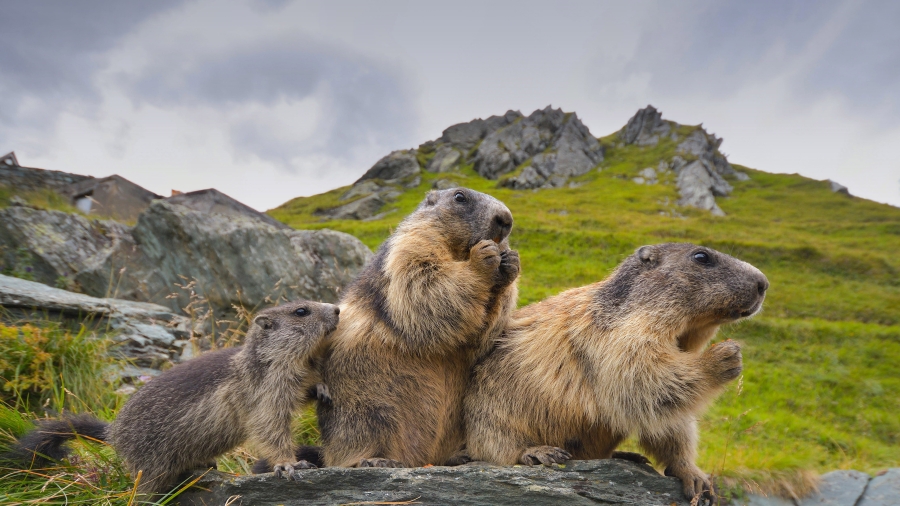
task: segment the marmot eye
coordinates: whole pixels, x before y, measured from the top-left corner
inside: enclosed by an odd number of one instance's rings
[[[301,317],[306,316],[310,314],[309,310],[305,308],[300,308],[295,311],[296,315]]]
[[[462,192],[457,192],[454,197],[454,201],[462,203],[467,202],[467,198],[465,194]]]
[[[707,265],[711,263],[711,257],[705,252],[700,251],[693,253],[692,258],[694,261],[700,264]]]

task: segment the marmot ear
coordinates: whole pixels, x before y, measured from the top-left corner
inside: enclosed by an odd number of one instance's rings
[[[639,258],[644,265],[652,266],[656,265],[658,259],[657,254],[656,248],[652,246],[641,246],[636,252],[637,257]]]
[[[425,203],[428,206],[432,206],[436,204],[439,198],[439,193],[433,190],[428,192],[426,196]]]
[[[272,327],[272,322],[267,316],[261,315],[256,317],[252,322],[257,325],[266,330],[271,329]]]

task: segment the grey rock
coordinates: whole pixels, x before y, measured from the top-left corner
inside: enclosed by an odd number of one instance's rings
[[[116,250],[134,246],[129,227],[113,221],[102,221],[90,220],[84,216],[56,211],[48,211],[16,206],[0,210],[0,253],[4,267],[13,271],[28,271],[38,282],[55,286],[58,279],[74,277],[76,273],[92,269],[101,264]],[[109,288],[109,283],[99,283],[103,287],[88,293],[97,296],[106,296]],[[105,279],[110,279],[107,271]]]
[[[384,188],[377,182],[373,180],[366,180],[353,185],[338,199],[342,201],[350,200],[357,197],[370,195],[378,192]]]
[[[113,349],[117,355],[133,359],[136,366],[157,369],[167,362],[177,362],[180,358],[184,340],[190,338],[195,332],[188,318],[174,313],[168,308],[155,304],[108,298],[98,298],[50,287],[36,282],[0,275],[0,305],[6,310],[18,314],[60,317],[63,321],[71,320],[77,323],[90,321],[94,328],[103,330],[110,329],[113,339],[120,344]]]
[[[327,230],[301,231],[272,226],[251,215],[202,212],[158,199],[141,215],[133,228],[110,221],[91,221],[80,215],[15,207],[0,210],[0,243],[3,247],[3,264],[21,270],[21,262],[27,262],[36,281],[53,286],[61,279],[71,280],[85,294],[97,297],[111,296],[122,299],[154,302],[178,313],[192,302],[190,291],[177,288],[195,279],[194,293],[205,299],[217,316],[229,317],[234,304],[251,309],[283,299],[301,298],[334,302],[372,253],[359,240],[347,234]]]
[[[165,200],[170,203],[180,205],[204,213],[220,214],[226,216],[240,216],[252,218],[280,229],[289,230],[291,228],[268,215],[259,212],[221,192],[215,189],[207,189],[175,195]]]
[[[834,181],[830,180],[826,180],[830,185],[831,191],[836,193],[840,193],[849,196],[849,191],[847,187],[840,184]]]
[[[735,171],[734,176],[737,181],[746,181],[751,179],[749,175],[743,172]]]
[[[443,145],[437,149],[433,158],[427,163],[426,170],[433,173],[443,173],[451,171],[460,161],[462,157],[460,151],[449,146]]]
[[[448,189],[455,188],[459,185],[454,181],[450,179],[439,179],[433,182],[432,187],[437,190],[443,190]]]
[[[487,134],[514,122],[523,117],[520,112],[511,110],[502,116],[492,116],[486,120],[480,119],[476,119],[467,123],[456,124],[444,130],[440,139],[444,143],[452,147],[458,148],[465,152],[467,152],[476,146]]]
[[[366,180],[375,179],[379,179],[384,181],[399,180],[419,174],[420,170],[415,150],[399,150],[391,153],[381,159],[372,166],[355,184]]]
[[[637,184],[645,184],[646,180],[642,177],[635,177],[631,180]]]
[[[689,504],[681,491],[681,483],[677,479],[662,476],[651,467],[615,459],[589,461],[572,461],[562,468],[530,467],[499,467],[475,463],[457,467],[438,467],[397,469],[375,468],[328,468],[302,471],[298,481],[278,480],[271,474],[238,477],[212,472],[205,475],[196,487],[179,496],[180,505],[223,504],[230,498],[235,498],[232,505],[314,505],[400,503],[407,500],[424,505],[555,505],[562,504],[581,505],[610,504],[684,506]]]
[[[487,135],[475,154],[474,167],[479,174],[489,179],[495,179],[530,161],[530,165],[526,166],[519,175],[505,179],[501,182],[502,186],[518,189],[561,187],[572,177],[585,174],[603,160],[603,148],[575,114],[567,114],[559,109],[548,108],[536,111],[526,118]]]
[[[662,120],[662,114],[649,104],[648,106],[640,110],[628,121],[626,125],[619,133],[619,138],[626,144],[634,144],[642,146],[654,145],[658,143],[660,137],[669,134],[671,127],[669,123]]]
[[[404,182],[403,181],[403,186],[407,188],[413,188],[418,187],[421,183],[422,179],[420,175],[417,175],[413,177]]]
[[[746,499],[738,500],[734,501],[737,506],[795,506],[795,503],[791,500],[775,496],[768,496],[753,494],[749,494]]]
[[[855,506],[868,485],[870,478],[869,474],[853,470],[832,471],[822,476],[817,493],[798,501],[798,506]],[[896,497],[900,503],[900,494]]]
[[[639,184],[655,184],[658,182],[656,170],[651,167],[647,167],[647,168],[640,170],[638,177],[634,178],[634,180],[640,179],[641,180]]]
[[[900,468],[893,468],[888,470],[883,474],[876,476],[872,478],[857,506],[897,506],[900,502]]]
[[[71,184],[91,179],[92,177],[58,171],[40,169],[36,168],[22,167],[16,164],[0,164],[0,181],[7,186],[23,191],[32,191],[44,189],[59,191]]]
[[[350,219],[359,220],[371,217],[377,213],[387,202],[379,193],[372,194],[344,205],[324,211],[322,214],[333,219]]]
[[[710,169],[709,165],[705,160],[699,159],[684,166],[678,173],[676,182],[681,198],[678,205],[690,206],[710,211],[714,215],[723,216],[726,214],[716,205],[715,195],[727,195],[731,190],[731,186],[714,171]]]

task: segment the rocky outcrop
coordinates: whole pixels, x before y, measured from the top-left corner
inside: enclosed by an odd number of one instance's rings
[[[524,165],[520,174],[503,180],[500,185],[516,189],[525,189],[559,187],[565,184],[570,177],[585,174],[603,160],[603,147],[574,113],[565,113],[560,109],[548,108],[536,111],[529,116],[487,135],[479,146],[474,158],[474,169],[481,175],[489,179],[495,179]]]
[[[13,164],[0,163],[0,183],[24,191],[34,191],[48,188],[57,191],[69,185],[92,179],[92,177],[58,171],[18,166],[17,162]]]
[[[80,215],[15,207],[0,210],[0,245],[4,246],[4,265],[11,271],[28,272],[37,281],[51,285],[72,283],[72,288],[93,296],[115,296],[123,299],[155,302],[177,312],[200,299],[220,317],[230,315],[235,305],[251,309],[280,300],[302,298],[332,302],[337,300],[341,289],[349,283],[371,255],[371,251],[353,236],[329,230],[301,231],[276,227],[249,215],[203,212],[162,200],[153,203],[132,228],[110,221],[92,221]]]
[[[842,470],[830,472],[821,476],[817,491],[806,497],[793,500],[772,496],[750,494],[745,498],[733,502],[740,506],[894,506],[900,503],[900,468],[891,468],[873,477],[865,473],[853,470]]]
[[[626,144],[634,144],[642,146],[656,145],[659,141],[661,136],[667,135],[671,132],[674,136],[673,125],[671,122],[661,120],[663,115],[652,106],[649,105],[645,108],[640,110],[631,118],[619,133],[620,140]]]
[[[186,207],[203,213],[230,216],[240,216],[255,219],[279,229],[290,230],[290,227],[266,214],[257,211],[229,196],[215,189],[210,188],[191,192],[175,194],[165,200],[170,203]]]
[[[458,171],[464,164],[473,166],[478,174],[489,179],[500,179],[501,186],[517,189],[530,189],[560,187],[569,182],[570,178],[587,173],[603,159],[603,147],[574,113],[567,113],[549,106],[526,117],[517,111],[509,111],[501,116],[493,116],[451,126],[445,130],[440,138],[423,143],[417,149],[396,151],[381,159],[347,190],[341,197],[347,203],[331,208],[318,210],[315,214],[330,219],[350,219],[363,220],[378,219],[386,214],[385,207],[396,199],[405,189],[419,186],[421,170],[438,174]]]
[[[217,504],[248,505],[323,505],[346,504],[495,505],[585,505],[608,504],[670,506],[687,506],[690,502],[684,498],[679,480],[661,475],[651,467],[617,459],[586,461],[572,461],[556,468],[518,466],[504,467],[475,463],[457,467],[437,467],[394,469],[386,468],[327,468],[302,471],[298,481],[290,481],[276,478],[271,474],[237,477],[215,472],[206,474],[194,488],[178,497],[181,505]]]
[[[848,196],[850,196],[848,188],[845,186],[832,180],[825,180],[829,183],[831,191],[835,193],[839,193]]]
[[[736,170],[719,150],[722,140],[699,126],[694,128],[686,135],[680,136],[678,132],[684,128],[676,123],[662,119],[662,113],[651,105],[638,111],[618,134],[619,141],[626,145],[632,144],[642,146],[657,145],[664,136],[677,143],[676,154],[670,161],[662,160],[659,168],[660,172],[671,169],[675,171],[676,183],[680,196],[678,204],[710,211],[713,215],[724,216],[725,214],[716,202],[716,197],[728,196],[734,188],[725,178],[737,181],[746,181],[750,176]],[[633,181],[643,184],[652,178],[640,175]]]
[[[136,302],[109,298],[97,298],[50,287],[36,282],[0,275],[0,304],[7,313],[22,317],[29,317],[36,314],[40,317],[74,321],[78,323],[88,322],[96,329],[102,329],[104,334],[111,336],[116,345],[111,349],[118,355],[131,359],[138,368],[128,368],[126,376],[158,373],[159,368],[178,361],[194,333],[189,318],[175,314],[167,308],[156,304]]]

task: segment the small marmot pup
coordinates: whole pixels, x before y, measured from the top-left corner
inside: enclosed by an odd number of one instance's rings
[[[345,293],[341,302],[342,316],[323,366],[324,379],[334,398],[333,405],[318,404],[318,414],[325,465],[330,466],[392,467],[447,463],[463,446],[462,400],[475,360],[488,351],[493,341],[505,325],[516,303],[519,254],[509,249],[508,238],[514,220],[508,208],[494,197],[465,188],[430,192],[414,212],[405,219],[379,249],[375,257]]]
[[[185,474],[195,469],[209,467],[214,459],[246,441],[255,445],[261,456],[274,463],[274,471],[278,476],[295,477],[295,468],[311,467],[307,462],[296,462],[291,430],[292,417],[304,403],[317,396],[327,401],[328,393],[314,367],[326,348],[327,336],[337,328],[340,311],[336,305],[305,301],[297,301],[260,311],[252,323],[243,346],[213,351],[176,366],[150,381],[131,397],[111,425],[84,414],[57,421],[46,421],[20,439],[15,450],[18,457],[39,466],[48,464],[47,458],[58,460],[65,456],[64,442],[78,436],[109,442],[124,461],[133,478],[142,473],[137,489],[142,493],[165,493],[180,482]]]
[[[706,348],[720,326],[758,313],[769,285],[765,276],[751,265],[714,250],[690,244],[672,243],[641,247],[602,282],[567,291],[516,311],[494,350],[476,367],[465,401],[467,449],[471,458],[501,464],[559,464],[570,458],[585,459],[608,458],[628,435],[635,433],[641,446],[667,469],[665,474],[681,478],[687,498],[711,493],[708,477],[694,464],[698,437],[696,418],[727,383],[738,377],[743,369],[740,346],[730,339]]]

